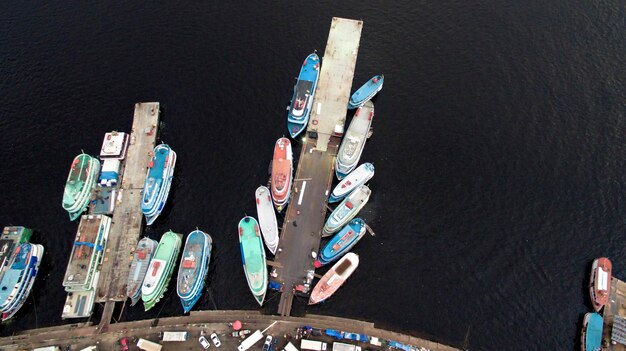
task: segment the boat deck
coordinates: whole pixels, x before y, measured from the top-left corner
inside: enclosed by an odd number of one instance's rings
[[[307,131],[310,136],[312,132],[317,134],[317,149],[324,152],[333,134],[342,134],[346,118],[348,103],[354,74],[363,22],[359,21],[334,17],[332,21],[324,55],[322,59],[322,65],[314,99],[313,106]]]
[[[90,268],[91,265],[97,265],[97,262],[92,263],[93,260],[98,260],[98,250],[104,249],[105,233],[100,231],[105,224],[106,217],[98,215],[83,215],[81,218],[70,256],[63,282],[63,284],[66,288],[77,287],[82,290],[87,288],[83,286],[92,280],[88,281]],[[97,269],[93,268],[94,272]]]
[[[333,18],[314,101],[314,107],[308,131],[308,136],[302,149],[293,185],[293,190],[283,225],[279,248],[274,260],[275,272],[270,279],[283,285],[283,291],[278,309],[280,315],[289,316],[295,287],[306,283],[307,273],[314,270],[314,260],[312,252],[318,253],[320,247],[321,233],[326,213],[326,206],[333,178],[333,169],[340,139],[332,134],[337,125],[343,129],[354,71],[362,26],[362,21],[337,18]]]

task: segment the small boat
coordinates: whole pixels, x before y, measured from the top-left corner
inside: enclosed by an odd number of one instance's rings
[[[21,244],[29,242],[33,232],[32,230],[21,226],[9,226],[4,228],[2,234],[0,237],[0,282],[4,274],[10,267],[11,259],[14,252],[19,246]]]
[[[195,230],[190,233],[187,238],[185,244],[182,258],[178,273],[177,282],[177,293],[180,298],[185,313],[189,312],[202,295],[206,277],[209,269],[209,264],[212,246],[212,240],[209,235],[199,230]]]
[[[603,319],[601,315],[597,313],[585,313],[581,335],[581,351],[600,351],[601,349],[603,328]]]
[[[333,190],[329,198],[328,202],[331,203],[338,202],[353,191],[353,190],[369,181],[374,175],[374,165],[370,163],[364,163],[348,174]]]
[[[351,221],[338,233],[331,239],[321,251],[315,263],[315,267],[318,268],[336,260],[351,249],[364,235],[366,231],[366,226],[364,221],[360,218],[356,218]]]
[[[259,186],[255,192],[257,212],[261,230],[265,244],[272,254],[275,254],[279,241],[278,228],[277,221],[272,202],[269,189],[264,186]]]
[[[608,258],[602,257],[601,258],[595,259],[592,265],[592,271],[591,269],[589,288],[592,303],[595,311],[599,312],[604,306],[608,300],[610,289],[612,265],[611,261]]]
[[[373,102],[369,101],[357,110],[340,145],[336,160],[335,171],[338,179],[342,179],[354,169],[355,169],[361,156],[363,150],[369,133],[374,113],[374,107]]]
[[[356,269],[359,263],[359,258],[357,254],[350,252],[340,259],[321,279],[314,288],[309,299],[309,305],[316,304],[324,301],[337,291]]]
[[[138,242],[137,247],[134,253],[129,273],[127,288],[127,295],[131,300],[131,306],[133,306],[141,299],[141,289],[144,278],[147,272],[150,261],[158,244],[156,240],[145,237]]]
[[[275,145],[271,173],[271,192],[274,204],[279,212],[282,211],[289,199],[291,191],[293,167],[291,142],[288,139],[283,137],[278,139]]]
[[[297,137],[301,132],[305,130],[308,123],[317,83],[319,75],[320,61],[317,53],[311,53],[304,61],[301,70],[294,88],[294,93],[288,111],[288,129],[292,138]]]
[[[122,160],[125,158],[128,147],[129,141],[129,136],[127,133],[112,131],[105,134],[101,149],[100,156],[101,159],[115,159]]]
[[[146,218],[147,225],[151,225],[156,219],[162,211],[167,199],[170,189],[177,156],[175,152],[166,144],[162,144],[155,147],[154,151],[154,155],[150,161],[143,190],[142,211]]]
[[[0,311],[2,314],[2,322],[10,319],[23,305],[31,290],[38,272],[38,268],[44,251],[43,245],[25,243],[16,248],[12,256],[11,265],[0,283]]]
[[[182,240],[182,235],[168,230],[161,238],[149,266],[148,271],[144,279],[142,286],[142,298],[145,311],[147,311],[160,301],[166,291],[179,254]]]
[[[96,184],[96,179],[100,170],[100,162],[95,158],[89,155],[83,153],[75,157],[73,161],[67,178],[63,197],[62,206],[69,214],[70,220],[75,220],[87,209],[91,196]]]
[[[361,185],[356,189],[337,206],[327,220],[323,228],[322,236],[328,236],[338,231],[347,223],[355,217],[368,201],[371,193],[371,191],[367,185]]]
[[[357,108],[361,106],[372,98],[382,89],[384,81],[384,75],[378,75],[373,77],[369,80],[354,93],[349,100],[348,109],[353,109]]]
[[[240,248],[244,272],[250,289],[258,303],[262,305],[266,294],[268,279],[267,267],[265,253],[258,224],[254,217],[246,216],[238,224]]]

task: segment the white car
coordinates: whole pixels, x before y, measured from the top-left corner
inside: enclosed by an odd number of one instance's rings
[[[216,333],[215,332],[211,334],[210,337],[212,341],[215,346],[216,347],[220,347],[221,343]]]
[[[270,335],[269,334],[266,338],[265,342],[262,349],[264,351],[270,351],[272,346],[272,341],[273,337]]]
[[[200,336],[198,340],[204,349],[209,349],[210,345],[210,344],[207,339],[203,336]]]

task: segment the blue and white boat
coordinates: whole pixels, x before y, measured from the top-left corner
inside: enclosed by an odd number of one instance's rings
[[[378,75],[373,77],[369,80],[354,93],[351,97],[348,104],[348,109],[353,109],[357,108],[361,106],[372,98],[382,89],[384,81],[384,75]]]
[[[582,351],[600,351],[601,349],[603,329],[603,319],[601,315],[595,312],[593,313],[586,313],[584,317],[582,330],[581,337],[581,347]]]
[[[19,246],[14,253],[11,266],[2,279],[0,283],[0,311],[2,314],[2,321],[5,321],[12,317],[23,305],[31,290],[38,272],[38,268],[44,251],[43,245],[26,243]]]
[[[353,190],[369,181],[374,175],[374,165],[370,163],[364,163],[348,174],[333,190],[329,198],[328,202],[331,203],[338,202],[353,191]]]
[[[143,191],[142,207],[142,211],[146,218],[147,225],[151,225],[156,219],[162,211],[167,199],[171,185],[176,161],[176,154],[167,144],[162,144],[155,147],[153,156],[149,164]]]
[[[334,236],[332,238],[321,251],[315,263],[315,267],[318,268],[336,260],[349,251],[364,235],[366,231],[366,226],[364,221],[360,218],[356,218],[351,221],[338,233]]]
[[[329,236],[338,231],[345,225],[355,217],[368,201],[371,194],[371,191],[367,185],[361,185],[346,197],[333,211],[327,220],[323,228],[322,233],[323,237]]]
[[[202,294],[208,270],[212,246],[212,240],[209,235],[199,230],[194,230],[188,236],[184,248],[180,267],[179,268],[177,280],[177,293],[180,298],[185,314],[191,310]]]
[[[374,116],[374,103],[368,100],[364,105],[358,108],[351,121],[347,131],[343,138],[337,154],[335,166],[335,171],[337,178],[341,180],[356,168],[361,156],[367,140],[370,135],[371,124]]]
[[[320,63],[319,57],[316,53],[312,53],[305,59],[296,83],[294,87],[294,93],[288,111],[288,129],[292,138],[298,136],[307,126],[311,110],[316,87],[319,75]]]

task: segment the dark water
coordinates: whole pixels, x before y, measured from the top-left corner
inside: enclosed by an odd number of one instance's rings
[[[33,295],[12,324],[0,327],[3,336],[26,328],[58,325],[65,296],[61,283],[77,224],[70,222],[60,206],[65,177],[72,158],[82,150],[96,155],[104,131],[130,129],[134,102],[161,101],[163,126],[161,137],[178,152],[176,178],[166,212],[146,233],[155,239],[168,228],[186,234],[197,227],[210,232],[216,242],[209,291],[199,303],[201,309],[257,309],[241,270],[236,223],[245,213],[254,214],[253,191],[265,181],[275,139],[286,133],[286,113],[293,82],[303,58],[315,48],[323,53],[332,15],[365,20],[354,85],[382,71],[386,76],[385,88],[376,100],[375,132],[361,159],[377,164],[372,186],[373,196],[362,214],[378,235],[362,239],[355,251],[361,255],[361,266],[350,280],[329,302],[306,311],[372,320],[377,324],[459,346],[464,344],[474,350],[575,350],[583,313],[591,309],[584,287],[592,259],[603,254],[613,259],[616,276],[623,278],[626,196],[625,95],[626,11],[622,1],[571,0],[567,1],[451,1],[273,3],[191,2],[180,5],[136,1],[116,3],[63,2],[55,3],[0,2],[0,185],[0,224],[21,224],[38,230],[33,241],[44,244],[47,251]],[[123,320],[179,315],[182,311],[175,294],[147,314],[139,307],[126,310]],[[266,312],[275,312],[276,297],[270,294]],[[295,311],[306,310],[301,300]]]

